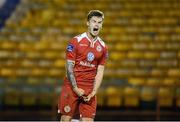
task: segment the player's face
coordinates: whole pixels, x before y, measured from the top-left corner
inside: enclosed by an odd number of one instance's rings
[[[93,37],[94,35],[94,37],[98,35],[102,27],[103,21],[102,17],[93,16],[87,23],[88,27],[88,30]]]

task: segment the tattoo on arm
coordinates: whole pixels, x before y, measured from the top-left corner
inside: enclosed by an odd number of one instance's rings
[[[73,88],[77,86],[75,77],[74,76],[73,67],[74,69],[75,62],[73,61],[67,60],[66,66],[67,76],[68,80],[70,81]]]

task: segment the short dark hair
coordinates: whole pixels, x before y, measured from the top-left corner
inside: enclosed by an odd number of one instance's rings
[[[93,16],[102,17],[104,20],[104,16],[103,12],[102,12],[99,10],[93,10],[89,11],[89,12],[87,16],[87,21],[89,21]]]

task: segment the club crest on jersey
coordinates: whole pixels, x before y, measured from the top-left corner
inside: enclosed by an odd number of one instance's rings
[[[99,44],[96,48],[97,51],[100,52],[102,51],[102,48]]]
[[[64,107],[64,111],[67,113],[69,113],[71,110],[70,106],[68,105]]]
[[[72,52],[74,48],[74,46],[70,44],[67,46],[67,51]]]
[[[87,55],[87,60],[91,62],[92,61],[93,61],[95,57],[93,53],[91,52],[90,51]]]

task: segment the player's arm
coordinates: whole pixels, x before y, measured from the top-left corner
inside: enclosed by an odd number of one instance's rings
[[[94,83],[93,89],[91,93],[83,100],[88,101],[97,93],[98,89],[100,86],[102,82],[104,71],[104,65],[98,65],[97,72]]]
[[[67,77],[69,81],[70,81],[74,92],[79,96],[80,96],[84,95],[84,90],[81,89],[77,87],[77,85],[73,70],[75,65],[75,61],[69,60],[67,60],[66,65]]]
[[[97,71],[97,75],[96,75],[94,83],[93,92],[95,92],[96,93],[102,82],[104,71],[104,66],[102,65],[98,65]]]
[[[74,74],[73,69],[75,65],[75,61],[69,60],[67,60],[66,65],[67,77],[68,79],[71,83],[73,89],[77,87],[76,79],[75,78]]]
[[[77,45],[76,41],[77,42],[75,38],[74,38],[70,40],[66,50],[66,67],[67,77],[72,86],[73,91],[79,96],[82,96],[84,93],[85,92],[81,89],[77,87],[76,79],[74,73],[75,61],[76,57]]]

